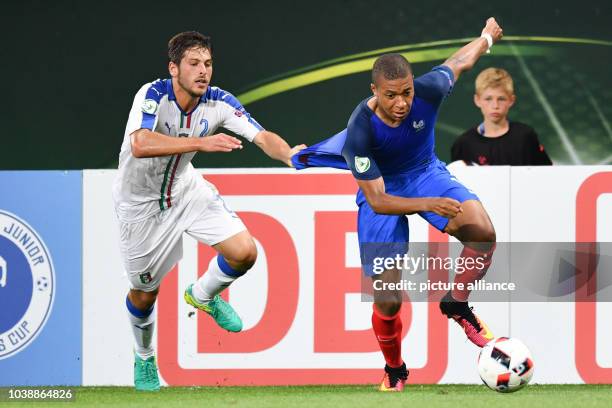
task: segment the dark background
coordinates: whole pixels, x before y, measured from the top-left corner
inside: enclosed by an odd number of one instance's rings
[[[612,41],[611,1],[456,1],[452,2],[368,1],[233,1],[151,2],[29,1],[2,3],[0,53],[4,95],[0,145],[0,169],[71,169],[116,167],[125,124],[135,92],[145,83],[167,75],[166,43],[177,32],[194,29],[213,37],[214,61],[213,84],[238,95],[268,78],[335,58],[397,45],[478,36],[487,17],[495,15],[508,36],[549,36]],[[556,55],[524,58],[577,152],[580,164],[612,163],[612,82],[611,78],[612,49],[610,45],[552,44]],[[369,75],[365,72],[322,82],[273,96],[244,106],[263,126],[284,136],[291,144],[314,143],[342,129],[356,104],[369,93]],[[508,69],[515,79],[517,102],[509,117],[533,125],[556,164],[573,163],[514,56],[485,57],[473,71],[463,76],[441,111],[437,133],[438,155],[444,160],[449,159],[449,148],[457,133],[480,122],[480,113],[471,103],[474,77],[481,69],[495,65]],[[280,166],[251,145],[243,151],[230,154],[200,154],[193,160],[196,167]],[[422,74],[439,61],[414,65],[415,74]]]

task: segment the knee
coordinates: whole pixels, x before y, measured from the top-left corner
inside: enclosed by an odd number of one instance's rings
[[[159,290],[158,288],[154,290],[149,292],[145,292],[140,290],[133,289],[129,291],[128,297],[130,301],[136,308],[140,310],[144,310],[148,309],[153,306],[156,300]]]
[[[485,228],[481,230],[465,243],[465,245],[471,247],[480,253],[492,254],[496,246],[496,235],[495,231],[491,228]]]
[[[401,300],[387,300],[379,302],[375,302],[376,307],[380,313],[386,316],[393,316],[397,314],[400,310],[402,305]]]
[[[495,247],[496,239],[496,234],[495,230],[493,226],[489,221],[485,223],[480,223],[474,226],[476,227],[470,229],[464,242],[470,242],[474,244],[483,252],[487,252],[491,250]]]
[[[496,234],[495,230],[492,225],[489,222],[488,224],[481,227],[481,230],[479,238],[481,239],[477,240],[482,243],[486,243],[490,244],[490,249],[491,249],[495,246],[496,240]]]
[[[241,245],[233,251],[230,257],[226,257],[226,260],[233,266],[237,269],[245,271],[251,268],[255,264],[257,257],[257,249],[253,240],[249,240],[248,242]]]

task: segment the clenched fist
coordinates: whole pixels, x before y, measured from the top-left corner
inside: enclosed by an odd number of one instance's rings
[[[494,17],[487,18],[486,24],[482,31],[481,35],[487,34],[491,35],[494,44],[502,38],[503,34],[503,30],[496,21]]]

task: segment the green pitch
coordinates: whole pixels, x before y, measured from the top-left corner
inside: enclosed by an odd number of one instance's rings
[[[292,387],[186,387],[162,388],[161,392],[151,393],[136,392],[132,388],[120,387],[73,387],[77,399],[72,402],[16,402],[7,404],[14,407],[23,406],[59,408],[65,406],[69,408],[86,407],[141,407],[146,408],[227,407],[331,407],[335,408],[348,407],[377,407],[381,408],[396,407],[408,408],[423,407],[434,408],[441,407],[492,408],[515,407],[539,407],[543,408],[578,407],[583,408],[612,406],[612,385],[532,385],[514,394],[499,394],[479,385],[410,385],[404,393],[379,393],[373,386],[314,386]]]

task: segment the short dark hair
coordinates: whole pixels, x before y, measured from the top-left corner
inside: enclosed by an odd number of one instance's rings
[[[377,78],[381,75],[388,80],[392,80],[406,77],[412,73],[412,69],[410,64],[406,58],[400,54],[396,53],[388,53],[390,54],[385,54],[377,58],[374,63],[372,71],[372,82],[376,83]]]
[[[208,49],[212,57],[212,47],[211,38],[195,31],[185,31],[177,34],[170,39],[168,43],[168,57],[170,61],[178,65],[183,57],[185,52],[189,49],[195,47]]]

